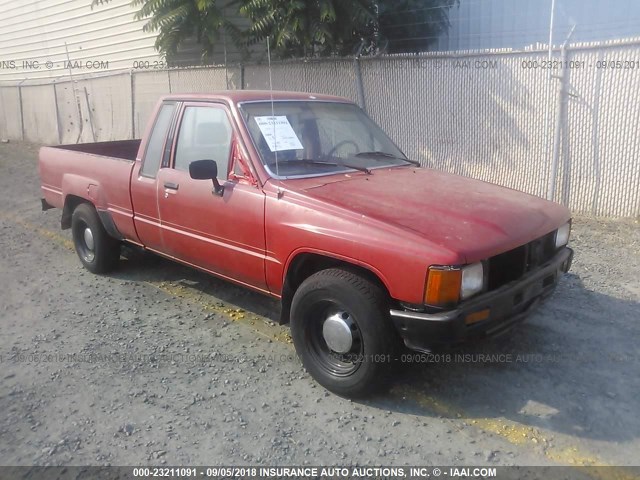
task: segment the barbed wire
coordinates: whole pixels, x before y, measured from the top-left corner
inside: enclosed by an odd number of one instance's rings
[[[389,39],[390,43],[404,43],[439,39],[446,40],[460,40],[472,38],[477,39],[503,37],[521,37],[548,34],[548,30],[541,29],[535,30],[524,30],[504,31],[490,32],[468,33],[459,33],[452,37],[447,38],[445,34],[397,38]],[[622,35],[617,32],[615,33],[609,33],[602,35],[597,39],[582,40],[585,41],[593,41],[602,40],[603,36],[610,39],[616,38],[633,37],[638,36],[640,32],[632,33],[628,35]],[[569,33],[571,26],[553,28],[555,33]],[[599,33],[606,29],[591,29],[590,27],[589,32],[593,34],[594,32]],[[547,38],[540,36],[539,43],[546,43]],[[523,43],[532,43],[529,39]]]

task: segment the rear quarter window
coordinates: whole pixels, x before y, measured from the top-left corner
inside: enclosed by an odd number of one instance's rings
[[[151,134],[148,142],[141,169],[141,175],[149,177],[155,177],[157,173],[161,163],[164,150],[163,148],[176,106],[175,104],[164,104],[161,108],[158,114]]]

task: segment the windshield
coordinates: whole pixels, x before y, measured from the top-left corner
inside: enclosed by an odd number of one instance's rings
[[[370,169],[389,166],[408,165],[409,161],[378,126],[356,105],[336,102],[304,101],[278,101],[273,103],[273,115],[271,101],[240,104],[240,108],[250,134],[263,162],[272,175],[283,177],[329,174],[353,169],[369,173]]]

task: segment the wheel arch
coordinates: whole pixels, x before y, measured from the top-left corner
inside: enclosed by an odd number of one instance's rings
[[[292,254],[286,265],[281,298],[282,307],[279,324],[289,324],[291,304],[295,293],[304,280],[310,276],[320,271],[332,268],[343,268],[366,278],[379,286],[389,297],[389,289],[382,274],[370,266],[358,262],[352,259],[330,255],[324,252],[310,251],[304,250]]]
[[[111,215],[107,210],[98,210],[93,202],[85,198],[72,194],[68,194],[65,198],[61,220],[61,227],[63,230],[71,228],[72,222],[72,216],[75,209],[81,204],[85,203],[91,205],[96,211],[102,225],[108,234],[119,241],[124,239],[123,235],[119,232]]]
[[[82,203],[86,203],[91,204],[95,209],[95,205],[91,202],[85,198],[72,194],[66,194],[62,211],[61,223],[61,227],[63,230],[71,228],[73,211]]]

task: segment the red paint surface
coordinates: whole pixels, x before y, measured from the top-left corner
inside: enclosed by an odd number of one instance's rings
[[[215,94],[169,96],[162,100],[218,102],[226,109],[234,124],[235,147],[231,162],[241,160],[252,175],[247,179],[229,174],[222,197],[213,195],[211,182],[191,179],[188,174],[169,167],[160,169],[156,179],[140,177],[139,171],[152,123],[147,128],[136,158],[123,159],[110,156],[131,157],[131,143],[115,142],[72,147],[44,147],[39,154],[43,196],[51,205],[61,208],[69,194],[91,201],[98,210],[109,210],[118,229],[127,240],[239,283],[276,296],[280,295],[287,266],[299,253],[318,253],[361,265],[375,273],[387,287],[393,299],[421,304],[428,265],[472,263],[521,245],[556,229],[570,218],[570,211],[560,205],[513,190],[442,172],[409,166],[373,170],[372,176],[357,172],[304,179],[280,181],[271,179],[264,168],[240,119],[237,107],[239,102],[270,99],[269,92],[238,91]],[[309,94],[274,92],[274,100],[309,100]],[[337,97],[314,95],[316,100],[349,102]],[[180,184],[178,191],[164,189],[165,182]]]

